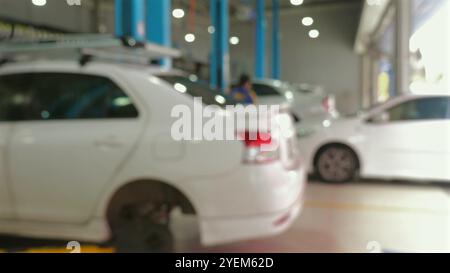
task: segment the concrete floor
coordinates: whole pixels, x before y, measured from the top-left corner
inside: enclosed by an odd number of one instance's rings
[[[277,252],[286,253],[311,252],[450,252],[450,184],[417,184],[402,182],[385,182],[363,181],[356,183],[341,185],[330,185],[313,182],[309,184],[306,194],[306,201],[304,210],[302,214],[288,231],[279,236],[212,247],[204,247],[199,244],[199,235],[195,217],[178,216],[173,222],[178,252]],[[64,246],[64,242],[57,243],[39,240],[31,240],[6,237],[0,237],[0,249],[51,246]]]
[[[194,219],[184,218],[175,220],[174,226],[179,244],[178,251],[183,252],[280,252],[284,253],[311,252],[450,252],[450,184],[414,184],[403,182],[382,182],[365,181],[346,185],[330,185],[319,183],[310,183],[307,190],[305,207],[303,213],[289,230],[280,236],[206,248],[199,245],[197,227]]]

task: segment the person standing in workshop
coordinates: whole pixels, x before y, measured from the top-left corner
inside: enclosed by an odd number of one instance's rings
[[[253,87],[251,79],[249,76],[244,74],[240,78],[238,85],[234,88],[232,90],[230,95],[239,102],[243,103],[244,104],[256,104],[257,100],[257,96],[253,89]]]

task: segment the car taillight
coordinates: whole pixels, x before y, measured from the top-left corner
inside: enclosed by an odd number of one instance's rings
[[[244,159],[244,163],[249,164],[260,164],[269,163],[279,159],[279,152],[278,148],[271,149],[268,147],[276,147],[275,142],[270,133],[254,133],[247,132],[240,134],[243,141],[245,145]]]
[[[325,110],[329,113],[334,112],[335,110],[335,99],[334,97],[329,95],[323,99],[322,104]]]

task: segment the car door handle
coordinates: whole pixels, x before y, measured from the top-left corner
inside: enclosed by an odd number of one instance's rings
[[[123,146],[125,144],[113,137],[108,137],[110,138],[100,139],[95,141],[94,144],[96,147],[105,148],[119,148]]]

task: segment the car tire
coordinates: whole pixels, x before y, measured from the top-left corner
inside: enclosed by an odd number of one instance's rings
[[[117,189],[114,194],[110,197],[106,211],[106,216],[110,230],[110,238],[107,243],[112,246],[116,246],[119,252],[139,252],[162,253],[169,253],[174,251],[174,240],[170,228],[171,212],[176,208],[180,208],[183,213],[190,214],[195,214],[195,210],[189,200],[181,192],[167,184],[158,181],[146,180],[142,180],[128,183]]]
[[[128,205],[121,208],[114,222],[111,226],[113,237],[112,243],[119,253],[172,253],[174,250],[174,239],[169,226],[169,214],[163,209],[157,212],[145,212],[146,208],[141,205]],[[148,207],[149,203],[144,206]]]
[[[359,170],[359,161],[357,156],[355,152],[350,148],[344,145],[335,144],[326,146],[320,149],[316,157],[315,164],[316,173],[322,181],[329,183],[339,184],[340,183],[346,183],[354,180],[358,176]]]

